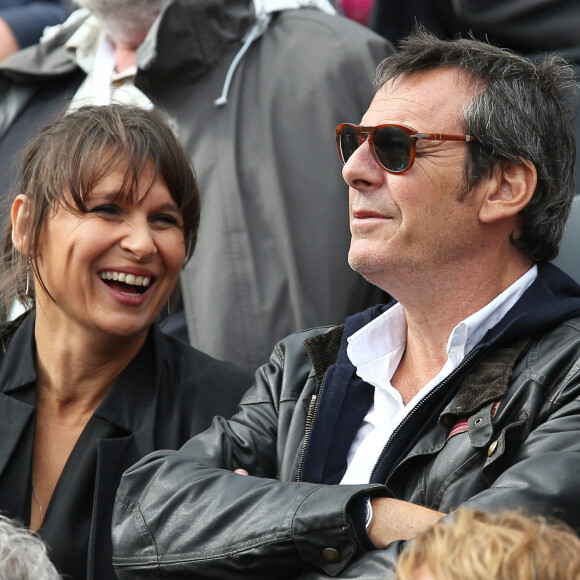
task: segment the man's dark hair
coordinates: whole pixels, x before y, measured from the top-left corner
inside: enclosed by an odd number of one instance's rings
[[[401,44],[401,50],[383,61],[377,70],[377,83],[380,87],[401,77],[442,68],[456,68],[472,82],[476,90],[475,95],[463,112],[464,133],[476,136],[479,142],[469,142],[465,179],[465,195],[506,161],[521,164],[523,159],[532,162],[537,172],[537,186],[531,201],[520,213],[520,235],[511,241],[526,257],[536,263],[551,260],[557,256],[565,225],[569,215],[574,194],[574,167],[576,146],[571,123],[571,106],[576,104],[577,94],[573,68],[559,56],[547,56],[535,62],[506,50],[472,39],[442,40],[418,26]]]

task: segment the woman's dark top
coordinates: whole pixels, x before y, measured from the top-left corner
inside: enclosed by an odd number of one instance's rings
[[[214,415],[230,417],[251,381],[250,375],[228,363],[218,361],[163,333],[153,326],[143,347],[118,378],[85,427],[66,464],[54,492],[38,534],[48,546],[50,557],[61,573],[73,579],[112,580],[116,578],[111,562],[110,532],[112,509],[116,490],[123,471],[146,454],[158,449],[177,449],[195,434],[208,427]],[[18,327],[3,332],[0,356],[0,511],[29,525],[32,493],[32,464],[36,401],[35,390],[36,373],[35,369],[34,316],[32,311]]]

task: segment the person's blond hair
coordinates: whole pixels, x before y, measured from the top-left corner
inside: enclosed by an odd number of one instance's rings
[[[442,520],[417,536],[402,552],[397,565],[397,580],[414,580],[416,570],[425,564],[435,580],[580,580],[580,540],[571,528],[560,522],[550,522],[541,517],[527,517],[513,511],[506,511],[499,513],[485,513],[481,511],[459,509],[452,519]]]

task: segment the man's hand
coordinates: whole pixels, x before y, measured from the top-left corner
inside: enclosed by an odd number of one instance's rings
[[[391,498],[380,498],[371,499],[373,518],[368,530],[369,538],[377,548],[382,549],[392,542],[398,540],[407,540],[412,538],[418,533],[428,528],[446,514],[439,512],[411,503]]]
[[[240,468],[234,470],[234,473],[246,476],[249,476],[249,472],[244,469]]]

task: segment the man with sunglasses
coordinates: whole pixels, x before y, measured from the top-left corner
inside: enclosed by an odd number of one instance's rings
[[[152,454],[126,472],[120,487],[114,520],[115,564],[119,578],[165,577],[220,578],[393,578],[396,558],[405,541],[461,505],[482,510],[516,509],[562,519],[575,528],[580,527],[580,287],[548,261],[555,257],[572,201],[575,147],[566,100],[574,89],[571,70],[557,57],[535,64],[509,52],[472,40],[443,41],[420,29],[379,68],[380,87],[360,125],[341,124],[335,132],[349,192],[351,235],[349,265],[397,300],[347,319],[344,325],[304,331],[280,341],[231,421],[216,419],[211,429],[189,441],[180,451]]]

